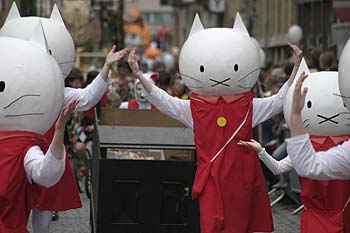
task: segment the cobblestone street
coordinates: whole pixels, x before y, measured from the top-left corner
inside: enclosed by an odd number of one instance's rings
[[[90,233],[91,231],[89,227],[89,200],[85,194],[81,194],[83,204],[83,208],[59,213],[59,220],[52,222],[51,227],[51,233]],[[272,208],[275,228],[275,233],[295,233],[299,232],[299,221],[300,213],[292,216],[292,211],[298,207],[297,205],[293,203],[286,197],[284,200],[277,204]]]
[[[90,233],[91,231],[89,226],[90,210],[90,205],[89,200],[84,193],[82,195],[81,193],[81,198],[83,205],[83,207],[79,209],[59,213],[59,220],[57,221],[53,221],[51,225],[51,231],[49,232],[56,233]]]

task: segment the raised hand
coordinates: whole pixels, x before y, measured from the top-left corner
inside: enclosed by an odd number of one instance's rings
[[[297,80],[293,94],[292,113],[292,114],[297,115],[295,114],[300,115],[303,108],[304,107],[305,97],[307,93],[307,88],[305,87],[302,92],[301,89],[301,88],[304,81],[307,77],[308,75],[304,72],[299,76],[301,77]]]
[[[106,64],[110,69],[111,65],[120,60],[124,57],[127,52],[129,52],[129,48],[125,48],[119,51],[115,52],[116,48],[116,47],[114,44],[112,48],[110,51],[107,55],[106,60]]]
[[[301,62],[302,58],[303,51],[296,45],[289,43],[288,42],[289,47],[293,50],[293,56],[294,66],[299,66]]]
[[[300,65],[302,58],[302,50],[297,46],[293,44],[289,43],[288,42],[289,47],[293,50],[293,56],[294,66],[291,74],[288,80],[288,83],[289,87],[291,86],[295,78],[298,68]]]
[[[74,111],[76,107],[79,103],[79,100],[75,100],[75,101],[70,102],[66,108],[62,109],[58,119],[55,126],[56,132],[64,132],[66,124],[69,118],[70,114]]]
[[[249,147],[255,150],[257,153],[261,152],[263,148],[262,148],[261,144],[253,139],[250,139],[250,141],[240,141],[236,144]]]
[[[133,73],[137,73],[139,71],[138,60],[138,56],[136,54],[136,48],[133,48],[130,53],[128,59],[128,63]]]

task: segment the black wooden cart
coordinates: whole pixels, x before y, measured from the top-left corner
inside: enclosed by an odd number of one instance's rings
[[[191,188],[193,183],[196,168],[195,149],[192,130],[185,127],[180,123],[162,114],[158,111],[146,110],[122,110],[102,109],[100,118],[96,122],[95,126],[94,145],[92,164],[92,180],[91,213],[92,232],[99,233],[193,233],[199,232],[199,216],[198,203],[191,200]],[[165,157],[172,160],[125,160],[108,158],[108,150],[115,148],[140,149],[163,149],[170,153]]]

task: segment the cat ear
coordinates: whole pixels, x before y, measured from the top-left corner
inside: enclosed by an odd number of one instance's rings
[[[191,29],[189,36],[190,37],[194,35],[196,33],[204,29],[200,19],[198,13],[196,13]]]
[[[48,54],[49,51],[46,39],[43,28],[41,20],[39,20],[37,24],[30,40],[30,41],[35,43],[42,47]]]
[[[51,13],[50,19],[60,23],[64,26],[65,26],[64,22],[62,18],[58,8],[56,4],[55,3],[53,9]]]
[[[16,4],[14,1],[13,3],[7,17],[5,23],[3,24],[5,24],[14,19],[21,18],[21,17]]]
[[[241,17],[240,16],[239,12],[237,12],[235,19],[233,28],[237,29],[249,36],[248,30],[247,30]]]
[[[303,71],[304,72],[306,73],[304,74],[310,74],[310,71],[304,58],[302,58],[302,60],[300,64],[297,72],[295,78],[296,76],[296,80],[299,79],[299,78]]]

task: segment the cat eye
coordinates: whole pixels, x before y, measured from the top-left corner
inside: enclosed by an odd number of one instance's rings
[[[52,55],[52,50],[49,50],[49,54]]]
[[[346,108],[345,102],[344,104],[343,102],[343,106]]]
[[[312,107],[312,103],[313,102],[309,101],[307,103],[307,108],[311,108]]]
[[[204,66],[202,64],[200,67],[200,71],[203,72],[204,72]]]
[[[234,71],[237,72],[239,68],[237,63],[236,65],[235,63],[234,67]]]
[[[3,92],[5,89],[5,82],[4,81],[0,81],[0,92]]]

